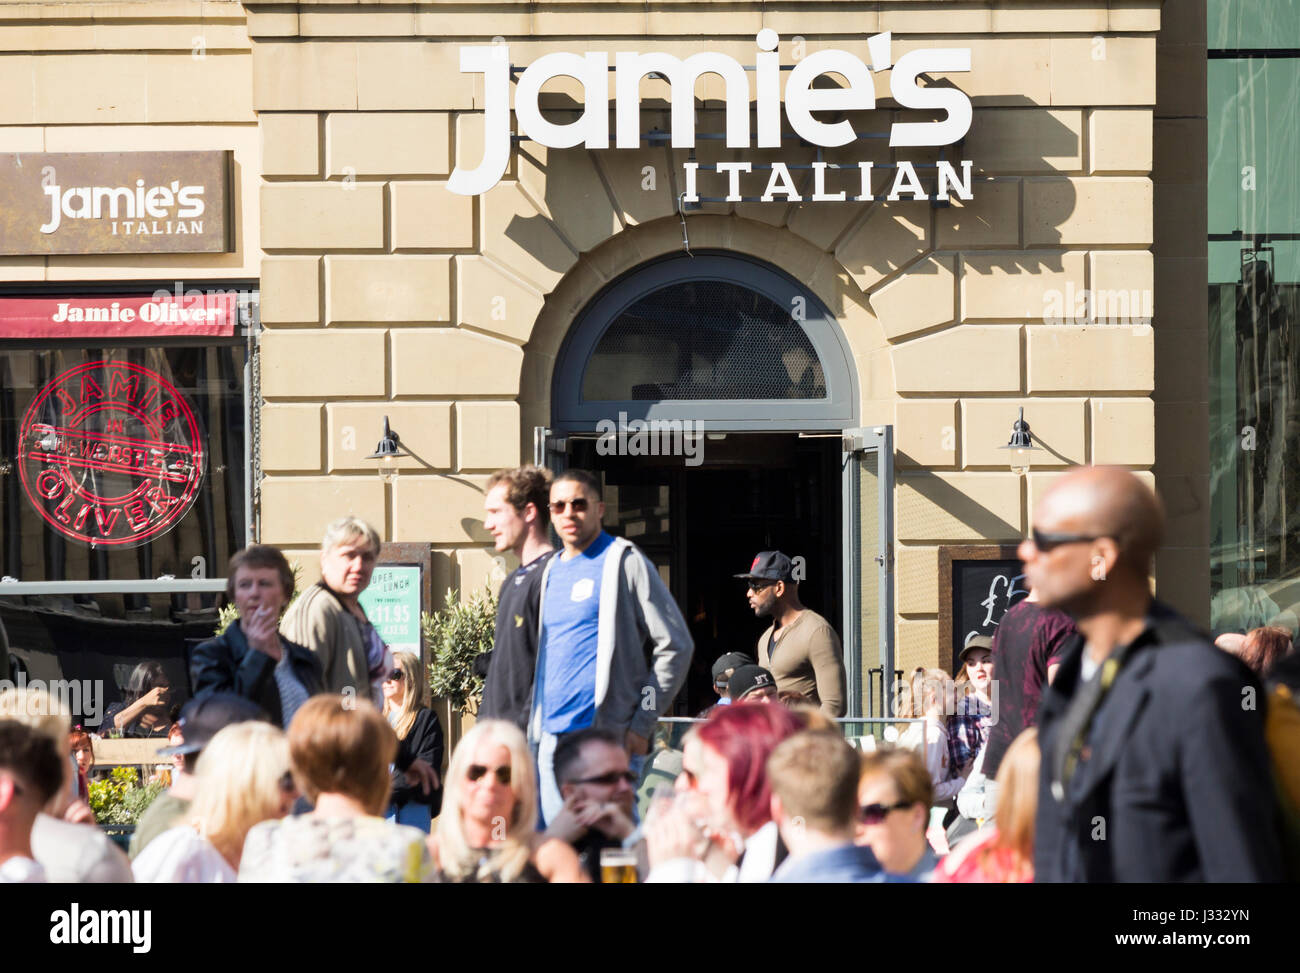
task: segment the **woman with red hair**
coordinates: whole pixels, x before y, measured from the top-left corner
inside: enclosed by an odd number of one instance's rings
[[[89,735],[82,729],[81,725],[76,725],[69,735],[70,752],[77,770],[77,797],[84,801],[89,801],[88,786],[91,772],[95,762],[92,741]]]
[[[1240,642],[1230,646],[1229,651],[1236,655],[1261,679],[1266,677],[1276,662],[1288,654],[1292,647],[1292,636],[1290,630],[1275,626],[1269,626],[1254,629],[1247,633]]]
[[[771,790],[766,771],[767,759],[779,743],[805,727],[802,719],[781,706],[740,703],[718,709],[685,740],[682,771],[675,784],[675,796],[669,807],[654,809],[647,823],[647,843],[652,870],[647,882],[765,882],[786,854],[770,814]]]

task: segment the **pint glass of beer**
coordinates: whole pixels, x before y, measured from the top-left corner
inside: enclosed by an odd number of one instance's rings
[[[602,884],[626,884],[637,883],[637,860],[635,851],[616,848],[603,848],[600,855],[601,879]]]

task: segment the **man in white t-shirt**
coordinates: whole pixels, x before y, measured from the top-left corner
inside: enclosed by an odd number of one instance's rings
[[[44,869],[36,862],[31,845],[32,828],[41,809],[63,786],[63,761],[53,741],[39,730],[13,720],[0,720],[0,883],[45,882]]]

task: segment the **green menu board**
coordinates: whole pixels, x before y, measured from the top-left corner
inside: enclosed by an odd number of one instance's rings
[[[415,565],[380,564],[375,567],[370,584],[360,596],[359,601],[367,616],[390,648],[395,651],[407,651],[421,658],[420,616],[421,608],[421,568]]]

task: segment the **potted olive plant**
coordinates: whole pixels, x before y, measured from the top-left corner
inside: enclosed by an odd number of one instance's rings
[[[483,678],[474,671],[474,661],[481,654],[493,650],[497,597],[490,589],[485,588],[463,601],[455,589],[447,591],[443,608],[431,613],[421,613],[421,626],[427,652],[429,689],[435,708],[446,727],[446,751],[448,755],[461,737],[473,724],[483,690]]]

